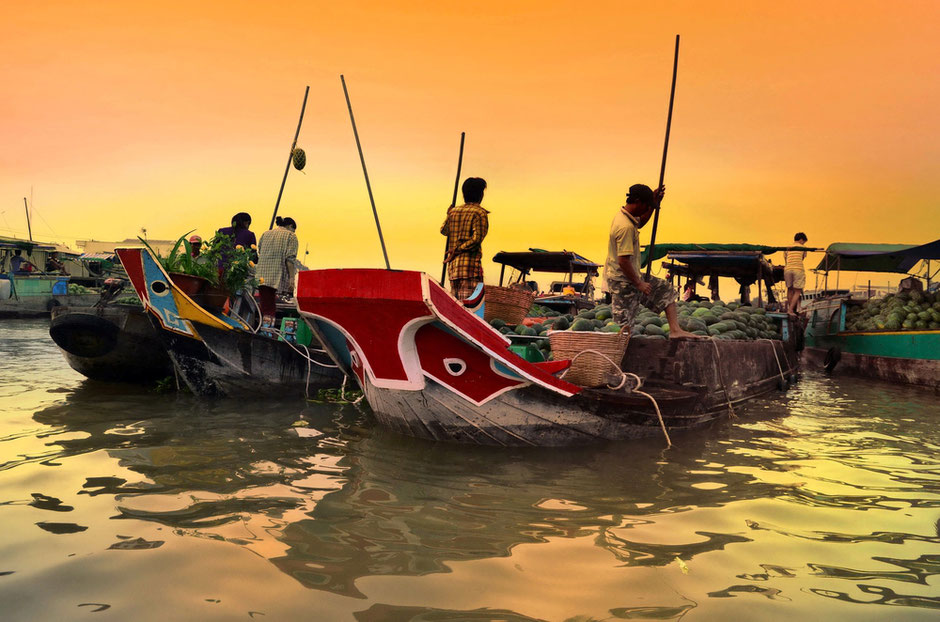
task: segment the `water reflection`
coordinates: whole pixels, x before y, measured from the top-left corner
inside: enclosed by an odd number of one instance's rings
[[[5,434],[0,443],[34,435],[43,442],[26,452],[5,452],[0,471],[40,464],[62,466],[83,455],[108,456],[84,474],[79,495],[115,500],[107,520],[152,522],[178,535],[227,543],[256,553],[305,588],[356,599],[368,599],[367,579],[379,577],[431,577],[477,561],[508,559],[527,546],[553,547],[559,541],[592,543],[612,568],[680,572],[700,582],[694,598],[667,590],[653,593],[646,602],[606,608],[608,617],[627,619],[677,619],[705,603],[756,602],[874,603],[923,610],[940,606],[929,592],[940,571],[936,509],[940,503],[937,425],[940,415],[932,396],[885,386],[873,388],[812,376],[787,394],[740,408],[738,419],[700,433],[673,438],[677,447],[666,452],[656,442],[622,443],[583,449],[511,450],[431,444],[375,430],[368,415],[350,406],[305,404],[301,401],[203,402],[185,396],[149,394],[138,389],[83,382],[31,416],[34,425]],[[537,619],[507,609],[426,607],[372,602],[355,614],[356,620]],[[17,502],[53,513],[38,528],[59,539],[88,525],[68,521],[75,498],[34,489]],[[163,539],[127,537],[109,544],[117,549],[161,548]]]

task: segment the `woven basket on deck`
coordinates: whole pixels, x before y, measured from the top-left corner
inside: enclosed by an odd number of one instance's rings
[[[526,289],[484,285],[484,319],[488,322],[494,319],[500,319],[513,325],[521,323],[533,305],[536,295],[533,291]]]
[[[554,359],[559,360],[569,359],[573,361],[563,380],[585,387],[595,387],[607,384],[608,380],[618,376],[629,338],[628,333],[583,332],[579,331],[549,331],[548,335]],[[592,350],[602,353],[616,363],[617,369],[605,358],[591,352],[586,353],[574,360],[577,355],[587,350]]]

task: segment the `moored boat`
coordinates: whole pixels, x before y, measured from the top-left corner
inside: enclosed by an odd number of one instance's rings
[[[929,290],[924,294],[916,278],[907,282],[913,289],[890,296],[898,298],[899,316],[894,318],[877,316],[879,299],[857,298],[847,291],[815,296],[804,300],[801,310],[806,314],[806,347],[803,354],[808,364],[835,373],[846,373],[940,390],[940,330],[933,314],[940,316],[940,293],[930,291],[930,261],[940,259],[940,239],[924,245],[868,244],[832,244],[816,270],[827,273],[845,271],[909,274],[923,261]],[[876,305],[870,321],[863,323],[851,321],[853,315],[872,302]],[[920,319],[913,307],[923,308],[924,318]],[[917,320],[908,320],[908,316],[915,316]]]
[[[90,307],[57,307],[52,312],[50,335],[62,352],[69,365],[78,372],[91,379],[105,381],[142,382],[158,380],[172,374],[171,362],[146,312],[138,305],[112,303]]]
[[[712,340],[632,344],[622,366],[625,372],[637,371],[648,381],[641,394],[634,381],[618,389],[581,387],[556,376],[570,366],[570,361],[528,362],[509,349],[510,340],[470,312],[424,273],[365,269],[304,271],[298,275],[297,306],[338,366],[356,377],[378,421],[393,430],[420,438],[492,445],[559,446],[660,435],[664,429],[685,430],[705,425],[727,414],[730,404],[771,390],[794,373],[797,359],[791,345],[780,341],[738,342]]]
[[[89,279],[87,269],[78,259],[78,254],[67,252],[53,245],[34,241],[0,237],[0,317],[36,317],[49,316],[53,309],[60,306],[78,307],[95,305],[100,294],[85,286],[93,283],[95,279]],[[30,270],[13,270],[15,257],[21,258]],[[47,262],[56,258],[61,268],[46,272]]]
[[[181,290],[148,248],[118,248],[117,252],[132,284],[178,373],[189,389],[197,395],[210,396],[266,395],[295,393],[299,396],[318,389],[340,387],[345,375],[315,343],[304,343],[302,336],[282,333],[274,337],[263,334],[252,324],[234,314],[201,305]],[[284,318],[282,325],[290,323],[290,318]]]

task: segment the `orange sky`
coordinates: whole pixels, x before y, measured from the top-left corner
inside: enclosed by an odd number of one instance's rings
[[[34,188],[34,237],[48,240],[123,239],[146,227],[151,238],[171,238],[191,229],[208,235],[240,210],[254,215],[256,233],[267,228],[306,84],[312,88],[299,144],[308,152],[305,174],[291,172],[280,211],[296,219],[309,266],[379,266],[383,264],[339,79],[346,74],[392,265],[438,273],[444,240],[437,232],[452,191],[459,131],[468,132],[464,173],[486,177],[490,186],[484,205],[493,212],[484,254],[529,248],[571,249],[603,262],[610,219],[631,183],[655,185],[659,170],[675,33],[682,35],[678,85],[659,241],[787,243],[801,229],[815,246],[837,241],[917,243],[940,237],[940,42],[940,2],[596,2],[579,6],[566,2],[210,2],[5,2],[0,9],[0,138],[0,234],[25,231],[22,199]],[[486,265],[488,282],[499,277],[495,267]]]

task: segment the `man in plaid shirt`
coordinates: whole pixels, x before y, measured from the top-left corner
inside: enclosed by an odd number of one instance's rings
[[[466,179],[462,186],[462,192],[466,204],[450,207],[440,232],[447,237],[447,250],[444,261],[448,266],[448,276],[450,280],[452,293],[459,301],[468,298],[483,279],[481,244],[488,231],[488,211],[480,206],[487,184],[482,178],[471,177]]]

